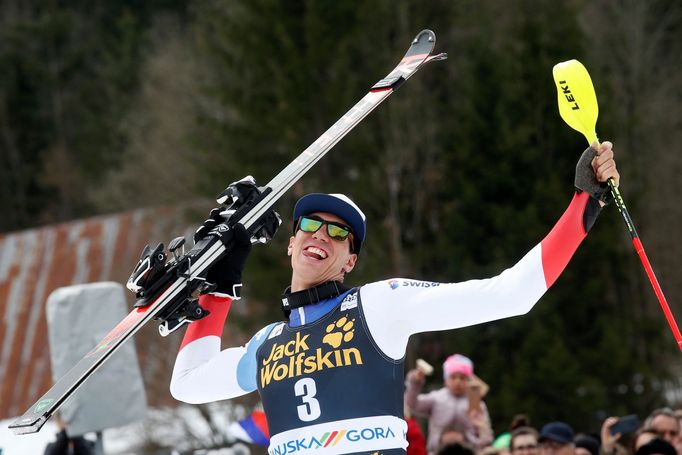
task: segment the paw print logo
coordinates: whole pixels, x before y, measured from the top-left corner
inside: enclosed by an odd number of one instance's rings
[[[336,349],[340,346],[342,342],[349,342],[354,337],[354,319],[350,320],[345,316],[333,323],[329,324],[326,328],[326,334],[322,341]]]

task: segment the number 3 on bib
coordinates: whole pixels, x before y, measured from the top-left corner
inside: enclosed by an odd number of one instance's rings
[[[303,378],[295,383],[294,388],[295,394],[297,397],[301,397],[304,404],[297,406],[298,416],[302,421],[309,422],[314,420],[320,417],[321,413],[319,402],[318,400],[314,398],[316,394],[316,386],[315,381],[311,378]]]

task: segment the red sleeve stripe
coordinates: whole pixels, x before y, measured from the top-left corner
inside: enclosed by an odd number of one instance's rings
[[[224,325],[232,302],[231,298],[208,294],[200,296],[199,302],[201,306],[211,313],[202,319],[194,322],[189,325],[182,342],[180,349],[195,340],[208,336],[216,336],[221,337]]]
[[[564,269],[577,249],[581,242],[586,236],[583,221],[584,212],[589,196],[585,191],[574,195],[573,199],[564,213],[557,223],[547,236],[541,241],[542,263],[547,289],[553,284]]]

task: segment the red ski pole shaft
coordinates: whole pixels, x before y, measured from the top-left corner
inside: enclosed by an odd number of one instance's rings
[[[639,237],[635,237],[632,239],[636,252],[637,252],[661,307],[680,350],[682,350],[682,336],[664,295],[647,256]]]
[[[613,180],[609,178],[608,183],[616,205],[624,220],[632,239],[633,245],[645,270],[652,287],[679,348],[682,352],[682,336],[672,313],[646,254],[643,246],[619,191]]]

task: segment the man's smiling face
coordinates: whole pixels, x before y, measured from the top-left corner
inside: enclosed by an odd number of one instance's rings
[[[319,230],[313,233],[305,232],[299,229],[290,239],[288,250],[288,254],[291,258],[292,271],[292,287],[290,291],[294,292],[333,280],[342,281],[344,274],[349,272],[353,269],[358,255],[351,253],[351,241],[350,237],[342,241],[331,239],[328,234],[326,226],[322,226]],[[332,213],[316,212],[311,214],[325,220],[348,225],[345,221]]]

